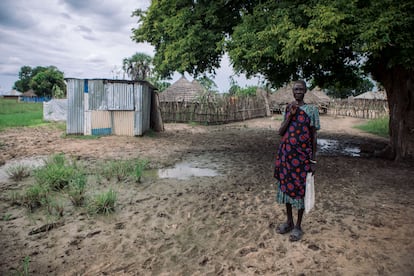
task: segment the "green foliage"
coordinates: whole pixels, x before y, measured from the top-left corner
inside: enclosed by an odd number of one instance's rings
[[[19,91],[24,92],[30,89],[30,85],[29,84],[31,79],[33,75],[33,69],[29,66],[22,66],[19,72],[19,80],[14,83],[13,89],[15,89]]]
[[[345,87],[353,88],[363,77],[363,70],[368,73],[374,70],[373,66],[379,61],[392,65],[399,64],[409,68],[414,65],[413,45],[414,3],[410,0],[397,5],[393,1],[385,0],[364,2],[358,1],[303,1],[299,3],[294,1],[181,1],[165,0],[167,1],[152,1],[147,11],[137,10],[132,14],[138,18],[139,28],[133,29],[133,39],[138,42],[148,42],[154,46],[156,51],[154,59],[155,70],[163,76],[170,76],[174,71],[185,72],[195,75],[211,72],[218,68],[223,54],[228,53],[236,72],[245,73],[249,76],[260,74],[275,86],[280,86],[291,80],[300,78],[314,80],[316,84],[323,88],[334,84],[338,81]]]
[[[49,195],[50,191],[46,186],[36,183],[26,188],[20,199],[20,202],[30,210],[32,211],[41,206],[46,202]]]
[[[213,73],[215,68],[219,68],[221,57],[224,53],[225,37],[240,20],[241,10],[247,8],[250,4],[243,1],[182,1],[169,0],[165,1],[151,1],[151,5],[147,11],[137,10],[132,14],[138,18],[139,28],[133,29],[133,39],[137,42],[142,42],[147,41],[155,47],[154,63],[156,70],[162,78],[168,77],[175,71],[181,73],[188,72],[194,75],[202,74],[206,72]]]
[[[343,87],[343,86],[340,82],[336,82],[327,87],[326,86],[327,95],[328,95],[334,98],[347,98],[351,96],[357,96],[368,91],[372,91],[373,87],[374,89],[374,84],[368,79],[362,79],[356,83],[354,87],[354,88],[347,87]]]
[[[16,164],[18,165],[10,166],[10,167],[6,169],[6,172],[9,177],[15,181],[20,181],[25,178],[29,176],[30,176],[31,170],[32,169],[28,166],[20,164]]]
[[[146,80],[151,75],[151,71],[152,57],[144,53],[135,53],[132,57],[123,59],[123,70],[130,76],[131,80]]]
[[[57,197],[59,196],[54,197],[50,196],[49,196],[42,198],[41,206],[46,206],[46,207],[48,214],[52,215],[56,215],[60,217],[63,217],[64,207],[64,203],[61,198]]]
[[[197,78],[196,79],[204,89],[206,91],[216,92],[219,90],[217,90],[218,88],[216,84],[211,77],[205,75]]]
[[[103,177],[109,180],[113,178],[120,182],[129,180],[130,179],[136,182],[140,182],[142,174],[146,167],[149,161],[145,160],[135,159],[137,160],[115,160],[107,162],[101,165],[100,173]]]
[[[87,179],[86,175],[82,174],[78,174],[74,178],[70,180],[69,186],[68,195],[73,205],[78,206],[82,206],[84,203],[86,198],[85,194],[86,190]]]
[[[63,72],[59,71],[55,66],[51,66],[45,67],[39,66],[32,68],[29,66],[22,66],[19,75],[19,80],[15,82],[13,88],[19,90],[17,91],[25,92],[30,89],[33,89],[38,96],[47,96],[52,97],[54,91],[58,97],[66,94],[66,86],[64,82],[64,77]]]
[[[4,214],[2,218],[2,221],[9,221],[12,217],[12,215],[10,214]]]
[[[171,87],[171,83],[160,80],[158,78],[154,77],[149,77],[148,80],[151,84],[157,88],[158,92],[162,92],[168,88],[170,85]]]
[[[82,169],[77,164],[74,160],[71,161],[67,160],[63,154],[55,154],[48,158],[44,166],[39,168],[34,171],[35,179],[38,184],[43,185],[47,187],[52,190],[60,190],[68,186],[72,180],[81,177],[84,173]]]
[[[103,214],[107,215],[114,212],[115,210],[115,206],[117,199],[117,194],[114,190],[110,189],[106,192],[104,192],[100,194],[98,194],[89,202],[88,207],[89,212],[93,214]]]
[[[43,119],[43,107],[42,103],[31,103],[17,102],[16,100],[4,99],[0,99],[0,130],[11,127],[34,126],[44,124]]]
[[[28,276],[31,274],[29,273],[30,257],[28,256],[26,256],[23,261],[22,265],[22,269],[17,270],[11,275],[16,276]]]
[[[56,67],[52,66],[48,66],[45,70],[38,73],[31,78],[30,82],[30,86],[35,92],[37,96],[53,97],[53,90],[56,93],[65,95],[66,87],[64,81],[64,77],[63,72],[59,71]]]
[[[55,85],[57,84],[53,85],[52,92],[52,97],[56,99],[60,99],[65,98],[65,93],[63,89],[57,85]]]
[[[360,129],[366,132],[378,135],[384,137],[389,137],[389,118],[387,117],[383,117],[385,118],[382,118],[370,120],[366,123],[365,124],[356,126],[356,128]]]

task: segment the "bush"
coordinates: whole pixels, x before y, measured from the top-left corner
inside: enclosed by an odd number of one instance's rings
[[[85,174],[79,174],[71,180],[69,186],[68,195],[72,203],[76,206],[81,206],[84,204],[85,200],[85,195],[87,179]]]
[[[28,187],[25,191],[21,197],[22,204],[28,208],[32,211],[37,208],[43,205],[47,200],[47,198],[49,194],[49,189],[43,185],[38,184],[34,184],[34,185]]]
[[[111,161],[106,163],[102,165],[101,172],[102,176],[109,180],[115,177],[119,182],[124,181],[131,179],[137,182],[140,182],[142,174],[146,167],[149,161],[137,159],[135,160],[121,160]]]
[[[38,184],[44,185],[48,187],[53,190],[60,190],[68,186],[71,180],[79,177],[84,174],[83,170],[73,161],[72,162],[68,162],[63,154],[57,154],[52,156],[46,161],[45,166],[35,170],[35,179]]]
[[[107,215],[114,212],[115,210],[115,205],[117,198],[117,194],[114,190],[110,189],[109,191],[96,195],[89,204],[88,207],[89,212],[95,214],[103,214]]]
[[[31,171],[30,167],[24,165],[18,164],[19,165],[10,166],[6,171],[7,175],[12,179],[15,181],[20,181],[25,178],[29,176],[30,176]]]

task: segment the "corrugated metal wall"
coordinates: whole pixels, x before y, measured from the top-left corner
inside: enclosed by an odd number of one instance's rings
[[[151,98],[152,88],[144,82],[139,82],[97,79],[91,80],[67,79],[68,99],[74,99],[69,101],[67,134],[104,135],[111,135],[109,134],[134,136],[135,135],[143,135],[150,127]]]
[[[78,79],[67,79],[67,93],[68,103],[67,122],[66,129],[67,134],[84,134],[84,111],[85,113],[84,104],[84,80]]]
[[[135,135],[142,135],[145,131],[150,129],[150,122],[151,96],[151,92],[152,92],[148,86],[137,86],[135,93],[136,97],[135,106]]]

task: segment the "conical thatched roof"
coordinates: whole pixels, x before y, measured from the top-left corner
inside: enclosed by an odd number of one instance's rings
[[[284,105],[290,103],[295,100],[293,96],[292,89],[292,84],[289,84],[279,89],[274,93],[270,95],[270,99],[269,99],[271,104],[282,105]],[[331,100],[320,88],[316,87],[316,88],[312,90],[308,90],[305,95],[304,100],[306,103],[313,104],[328,104]]]
[[[332,100],[321,88],[317,86],[318,87],[316,87],[310,91],[307,91],[311,93],[308,93],[314,95],[316,98],[317,103],[329,104]],[[306,99],[306,96],[305,97]]]
[[[159,98],[160,102],[181,102],[185,101],[190,102],[195,100],[203,91],[203,87],[195,80],[191,82],[187,80],[183,75],[182,77],[161,93],[159,94]]]
[[[30,97],[37,97],[37,96],[33,90],[31,89],[23,93],[22,94],[21,96]]]
[[[293,101],[294,99],[292,93],[292,85],[290,84],[278,89],[275,93],[270,94],[269,99],[270,103],[274,105],[274,104],[281,105],[287,104]]]
[[[366,92],[355,97],[353,98],[356,100],[360,99],[373,100],[387,100],[387,96],[385,92],[386,91],[376,91],[378,92],[368,91],[370,92]]]

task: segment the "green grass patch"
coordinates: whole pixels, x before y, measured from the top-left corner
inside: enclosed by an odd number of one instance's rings
[[[55,154],[48,158],[45,165],[35,170],[34,172],[36,183],[47,186],[50,190],[60,190],[68,186],[72,180],[77,178],[85,174],[82,168],[73,160],[69,160],[62,154]]]
[[[355,127],[364,131],[370,133],[384,137],[389,137],[389,118],[387,117],[383,117],[385,118],[381,118],[370,120],[364,124],[356,126]]]
[[[107,179],[108,181],[114,178],[119,182],[127,181],[128,180],[132,180],[136,182],[140,182],[144,170],[147,168],[148,160],[134,159],[132,160],[114,160],[106,162],[100,166],[100,175]]]
[[[43,103],[35,103],[17,102],[16,100],[6,99],[0,98],[0,130],[3,130],[7,128],[13,127],[36,126],[41,125],[46,123],[43,120]]]
[[[114,190],[110,189],[106,192],[104,192],[96,195],[90,202],[88,206],[88,209],[90,213],[95,214],[102,214],[107,215],[111,213],[115,212],[115,206],[117,199],[117,194]]]

